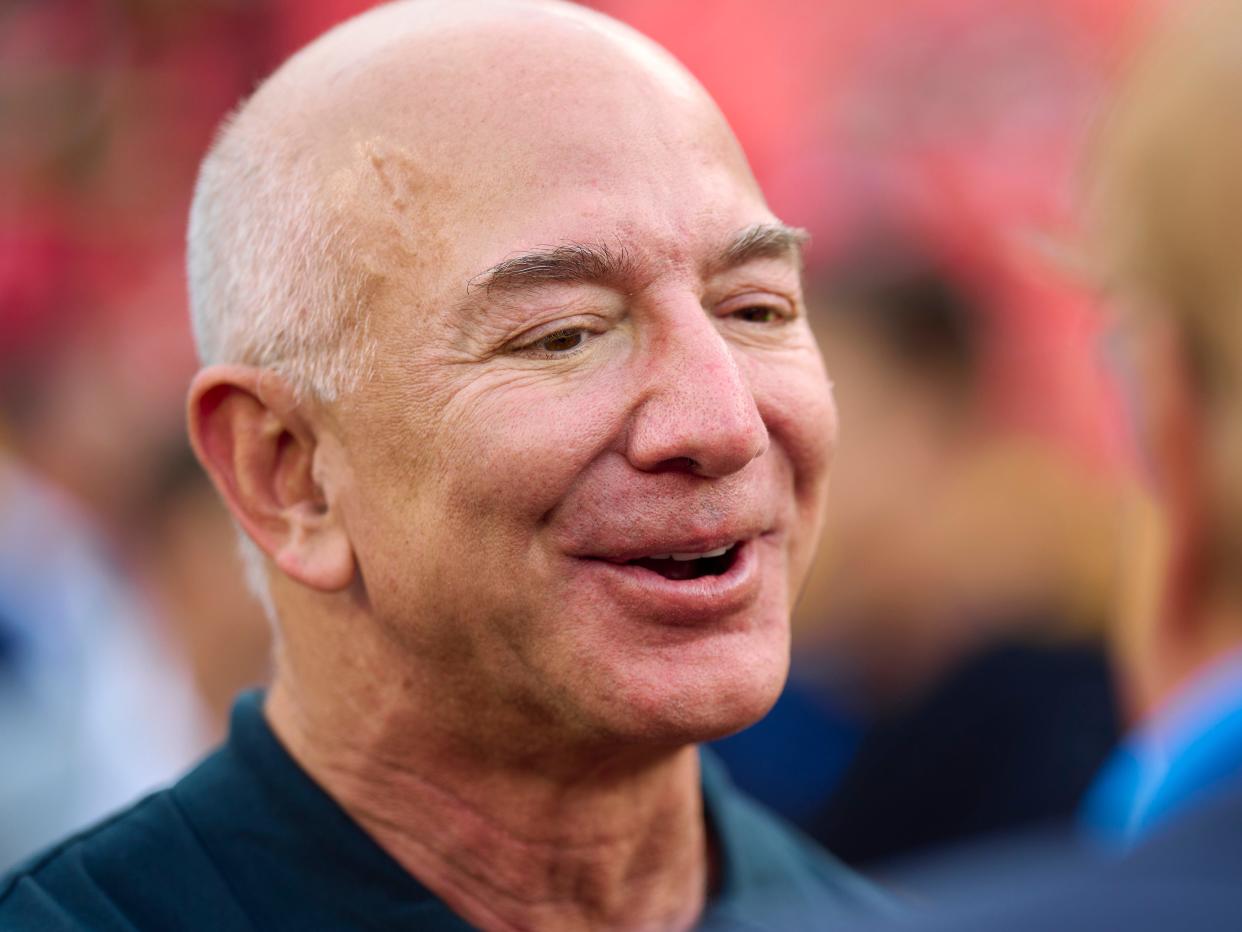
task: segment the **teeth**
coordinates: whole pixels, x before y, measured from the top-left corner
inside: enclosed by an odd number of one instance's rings
[[[710,551],[699,553],[675,553],[655,556],[651,559],[669,559],[680,562],[690,561],[695,559],[712,558],[724,555],[729,550],[731,545],[727,545]]]

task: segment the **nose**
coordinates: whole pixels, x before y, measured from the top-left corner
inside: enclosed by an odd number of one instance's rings
[[[626,457],[634,467],[644,471],[684,470],[716,479],[739,471],[767,450],[770,439],[752,390],[726,340],[703,310],[695,306],[677,325],[668,327],[653,340],[646,361],[644,391],[633,413],[626,441]]]

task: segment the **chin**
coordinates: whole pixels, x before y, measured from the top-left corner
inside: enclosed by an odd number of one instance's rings
[[[758,644],[753,637],[739,637],[737,643],[712,645],[694,655],[677,651],[618,678],[610,713],[610,729],[617,738],[657,745],[682,745],[714,740],[735,733],[757,722],[773,707],[784,686],[790,665],[787,627],[782,627],[782,636],[765,638]]]

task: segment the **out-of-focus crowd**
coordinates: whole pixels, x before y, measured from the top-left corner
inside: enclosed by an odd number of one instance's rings
[[[1130,714],[1139,688],[1111,672],[1128,647],[1115,622],[1139,590],[1145,504],[1131,477],[1126,374],[1110,369],[1100,310],[1082,277],[1076,242],[1077,169],[1120,62],[1159,4],[1137,0],[889,0],[880,3],[615,0],[594,4],[662,42],[703,80],[733,123],[777,215],[813,233],[807,271],[813,314],[844,422],[824,545],[795,620],[794,678],[765,722],[717,745],[738,780],[855,864],[880,865],[980,835],[1072,818]],[[12,0],[0,12],[0,765],[0,867],[177,774],[222,734],[231,696],[265,678],[268,627],[242,581],[232,527],[184,442],[182,396],[194,363],[187,323],[182,240],[195,169],[221,117],[265,74],[303,41],[369,4],[356,0]]]

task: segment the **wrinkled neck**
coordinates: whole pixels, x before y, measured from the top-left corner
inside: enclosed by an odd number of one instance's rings
[[[692,926],[704,907],[708,885],[708,842],[703,812],[697,749],[693,745],[660,751],[576,749],[557,759],[544,751],[526,758],[490,753],[438,728],[419,708],[379,706],[339,703],[331,715],[306,707],[278,676],[265,705],[269,724],[297,761],[399,864],[461,916],[480,928],[497,930],[581,928],[682,929]]]

